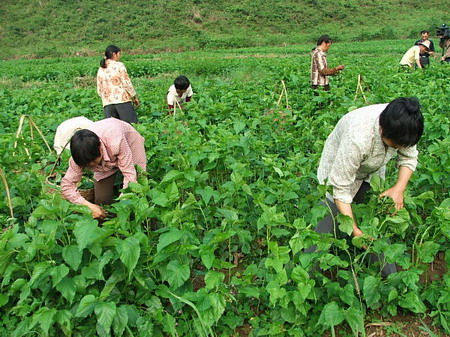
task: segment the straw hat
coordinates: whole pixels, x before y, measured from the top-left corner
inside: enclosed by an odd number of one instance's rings
[[[424,40],[426,41],[419,42],[418,44],[423,46],[426,47],[427,50],[431,49],[430,48],[430,41],[428,40]]]

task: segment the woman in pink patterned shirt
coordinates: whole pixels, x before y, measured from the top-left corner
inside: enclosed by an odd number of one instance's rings
[[[97,73],[97,91],[102,100],[105,116],[105,118],[114,117],[125,121],[129,123],[138,123],[137,115],[133,106],[132,101],[138,110],[140,103],[127,72],[124,64],[120,62],[121,52],[120,48],[110,44],[106,49],[104,58],[100,61],[100,67]]]
[[[114,193],[114,184],[116,173],[120,170],[123,175],[123,188],[127,187],[130,182],[136,182],[137,176],[135,164],[146,170],[146,155],[144,145],[144,138],[129,124],[114,118],[109,118],[93,123],[91,127],[77,131],[71,139],[70,146],[72,156],[69,161],[69,167],[64,177],[61,181],[61,191],[64,198],[73,203],[84,205],[90,208],[94,218],[103,218],[105,213],[99,204],[112,204]],[[81,180],[84,168],[94,172],[95,204],[88,201],[77,192],[77,185]]]

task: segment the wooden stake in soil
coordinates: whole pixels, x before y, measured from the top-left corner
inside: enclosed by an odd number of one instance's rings
[[[180,104],[177,99],[174,99],[176,104],[174,104],[174,110],[173,114],[175,117],[176,111],[177,105],[178,107],[179,108],[181,113],[183,113],[183,109],[182,109]]]
[[[279,107],[282,101],[283,97],[285,98],[286,108],[290,110],[291,110],[291,107],[289,106],[288,95],[286,87],[284,80],[280,80],[282,87],[277,103],[278,108]],[[277,92],[278,87],[279,83],[278,83],[275,88],[274,94],[278,93]]]
[[[25,119],[28,119],[30,126],[30,135],[32,140],[34,140],[33,129],[34,127],[43,140],[48,149],[51,154],[52,150],[45,138],[43,134],[39,128],[29,115],[22,115],[19,122],[19,126],[17,131],[16,134],[16,140],[14,144],[14,148],[17,148],[17,141],[20,134],[21,134]],[[25,151],[28,157],[31,158],[30,152],[29,151],[27,147],[25,147]],[[15,155],[15,153],[12,154]]]
[[[1,167],[0,170],[0,175],[1,177],[6,190],[7,197],[10,214],[13,219],[14,217],[14,215],[12,205],[9,188],[8,185],[4,172]]]
[[[368,104],[370,104],[369,103],[365,95],[362,85],[362,77],[359,73],[358,78],[358,83],[356,88],[354,100],[356,100],[358,96],[359,91],[360,91],[363,97],[365,103]]]

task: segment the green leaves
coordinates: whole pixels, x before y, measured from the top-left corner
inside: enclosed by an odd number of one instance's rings
[[[86,247],[91,244],[96,240],[100,233],[98,228],[97,221],[89,218],[84,218],[75,224],[74,233],[77,240],[78,246],[79,251],[82,251]]]
[[[97,318],[97,332],[99,336],[104,337],[110,336],[110,329],[116,314],[116,304],[113,302],[100,302],[95,307],[95,314]]]
[[[380,281],[379,279],[372,276],[368,276],[364,279],[363,292],[364,298],[368,306],[374,309],[378,307],[379,299],[380,301],[381,297],[379,290]]]
[[[337,303],[333,301],[334,302],[327,303],[324,307],[321,313],[319,318],[318,323],[319,324],[323,325],[324,327],[328,327],[332,328],[337,325],[341,323],[345,318],[344,311],[339,307]]]
[[[75,314],[75,317],[85,318],[86,317],[92,313],[97,303],[97,298],[93,295],[90,294],[83,297],[80,302]]]
[[[183,264],[178,261],[179,260],[175,260],[170,262],[164,270],[162,275],[164,280],[168,281],[172,289],[176,289],[183,285],[185,281],[187,281],[190,275],[190,270],[189,265]]]
[[[82,252],[77,246],[73,245],[69,245],[64,247],[62,251],[62,255],[64,260],[72,269],[76,271],[80,265],[81,263],[82,256]]]
[[[133,271],[136,266],[139,259],[140,253],[140,245],[138,240],[134,237],[129,237],[124,240],[120,240],[117,242],[116,249],[119,254],[119,258],[128,269],[128,277],[130,278]]]
[[[160,235],[159,240],[157,247],[157,252],[159,252],[169,245],[179,240],[180,240],[183,235],[183,232],[175,228],[171,228],[169,231]]]
[[[62,264],[60,266],[54,267],[50,269],[50,274],[52,278],[53,283],[53,287],[60,283],[61,280],[69,273],[69,269],[66,265]]]
[[[338,214],[336,219],[339,223],[339,230],[349,235],[352,235],[353,229],[353,219],[349,216],[341,214]]]

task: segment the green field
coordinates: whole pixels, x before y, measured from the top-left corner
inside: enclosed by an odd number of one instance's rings
[[[330,65],[346,64],[343,73],[331,79],[332,92],[313,96],[309,82],[310,52],[315,43],[280,47],[263,47],[171,53],[128,55],[125,50],[122,58],[141,101],[137,130],[146,138],[147,170],[108,211],[117,215],[100,224],[85,209],[62,200],[57,186],[68,165],[68,152],[58,164],[55,152],[48,149],[35,128],[32,132],[27,118],[17,138],[21,115],[29,115],[51,146],[57,125],[68,118],[82,115],[96,121],[103,118],[102,104],[96,92],[95,76],[101,56],[1,61],[0,65],[0,162],[8,187],[0,183],[0,217],[3,227],[11,226],[0,237],[0,336],[308,336],[321,336],[324,332],[344,336],[368,336],[367,323],[390,320],[393,315],[409,315],[421,322],[420,330],[440,337],[450,333],[450,157],[448,80],[450,65],[433,62],[429,70],[406,72],[399,69],[398,61],[414,40],[404,40],[334,43],[327,58]],[[378,199],[379,192],[396,181],[394,160],[388,168],[387,182],[373,181],[370,202],[354,208],[361,228],[376,240],[320,239],[312,230],[328,210],[318,204],[325,196],[325,189],[317,183],[316,170],[324,142],[342,114],[367,104],[386,103],[399,96],[419,98],[425,120],[425,133],[419,143],[419,166],[408,187],[405,210],[392,217],[388,214],[389,203]],[[166,116],[165,93],[175,77],[183,73],[191,80],[195,95],[182,115]],[[382,280],[379,266],[367,264],[367,252],[384,253],[388,262],[395,262],[402,270]],[[312,244],[320,244],[317,252],[309,256],[301,251]],[[93,182],[87,176],[81,187],[90,188]],[[320,270],[315,269],[311,256],[320,260]],[[356,90],[360,74],[363,93]],[[284,82],[287,94],[280,95]],[[368,251],[357,248],[367,243]]]
[[[321,34],[329,34],[338,41],[356,41],[402,39],[406,38],[417,39],[421,30],[428,29],[434,35],[435,28],[443,23],[449,23],[450,11],[445,1],[437,0],[420,1],[416,0],[272,0],[229,0],[225,2],[214,0],[155,0],[151,1],[139,0],[126,1],[114,0],[79,0],[75,1],[55,0],[2,0],[0,4],[0,37],[1,59],[58,57],[79,55],[90,56],[103,52],[106,45],[114,44],[135,54],[169,51],[182,51],[224,48],[235,48],[261,46],[282,46],[316,41]]]

